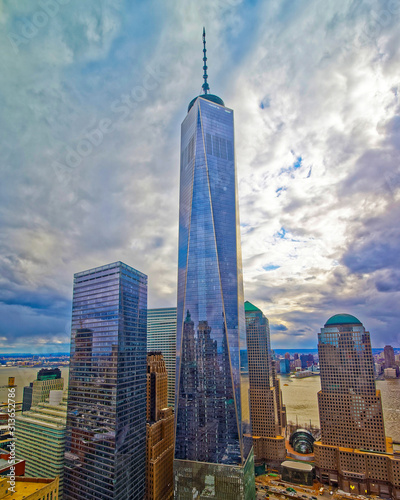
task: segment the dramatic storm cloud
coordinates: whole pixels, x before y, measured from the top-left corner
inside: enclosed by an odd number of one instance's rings
[[[149,275],[149,307],[175,306],[176,302],[180,125],[190,100],[200,92],[202,65],[201,31],[204,24],[207,29],[210,89],[235,110],[237,160],[246,300],[256,303],[270,319],[273,347],[315,347],[317,331],[333,313],[348,312],[358,317],[371,332],[374,346],[399,345],[400,241],[400,116],[399,93],[400,58],[399,3],[393,0],[304,2],[220,0],[163,2],[155,1],[3,0],[0,4],[1,183],[0,188],[0,345],[2,351],[66,351],[69,343],[73,272],[120,260]]]

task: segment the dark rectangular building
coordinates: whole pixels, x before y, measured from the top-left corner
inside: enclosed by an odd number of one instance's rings
[[[146,407],[146,371],[147,276],[121,262],[107,265],[75,274],[74,283],[72,318],[71,361],[70,366],[66,445],[66,464],[64,480],[64,499],[75,500],[84,498],[88,500],[113,499],[124,500],[143,499],[145,491]]]

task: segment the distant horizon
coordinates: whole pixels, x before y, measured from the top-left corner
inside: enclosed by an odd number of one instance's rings
[[[19,356],[21,357],[26,356],[55,356],[53,357],[62,356],[70,356],[70,351],[63,351],[61,352],[27,352],[23,353],[15,352],[17,353],[11,352],[0,353],[0,357]],[[318,347],[300,347],[296,348],[276,347],[272,347],[271,349],[276,352],[303,353],[314,352],[318,352]],[[372,347],[373,354],[377,354],[373,351],[384,351],[384,346],[382,347]],[[392,346],[395,351],[400,351],[400,346]]]

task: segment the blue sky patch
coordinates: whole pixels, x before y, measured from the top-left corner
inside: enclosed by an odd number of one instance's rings
[[[294,164],[293,165],[293,169],[295,170],[301,167],[302,163],[302,158],[300,155],[296,160]]]
[[[260,105],[259,105],[261,109],[265,109],[270,107],[271,99],[267,96],[261,101]]]
[[[278,237],[282,239],[284,239],[287,232],[284,227],[281,227],[280,231],[279,231],[273,235],[275,236],[273,237]]]
[[[266,271],[271,271],[277,269],[278,269],[282,266],[277,265],[273,265],[272,264],[264,266],[263,265],[263,269]]]

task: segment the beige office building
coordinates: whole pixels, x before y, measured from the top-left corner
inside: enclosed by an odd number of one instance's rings
[[[64,386],[64,380],[61,376],[61,370],[57,369],[41,369],[37,375],[37,379],[33,383],[32,398],[32,402],[31,406],[37,406],[38,403],[46,401],[49,397],[50,391],[57,390],[63,390]]]
[[[376,390],[370,336],[358,319],[348,314],[339,314],[330,318],[318,334],[318,346],[321,375],[321,390],[318,394],[318,398],[321,432],[321,441],[314,444],[317,478],[322,482],[337,486],[347,492],[355,494],[373,494],[400,499],[400,455],[394,454],[391,438],[386,439],[380,391]]]
[[[245,301],[246,332],[248,355],[249,386],[250,400],[250,415],[253,445],[256,465],[265,464],[272,467],[279,467],[286,457],[285,437],[286,413],[283,405],[280,387],[271,353],[269,324],[268,320],[259,308],[247,301]]]
[[[146,452],[146,500],[169,500],[173,498],[173,464],[174,442],[174,417],[172,408],[168,408],[168,377],[164,358],[160,351],[152,351],[147,353],[147,420],[146,433],[147,437]]]

